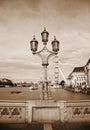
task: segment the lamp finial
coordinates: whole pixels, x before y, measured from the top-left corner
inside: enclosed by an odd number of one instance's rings
[[[35,39],[35,34],[33,37],[34,41]]]
[[[54,36],[54,40],[56,40],[56,36]]]
[[[44,27],[44,31],[46,31],[46,27]]]

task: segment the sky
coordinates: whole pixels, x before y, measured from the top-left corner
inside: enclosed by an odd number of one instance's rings
[[[74,67],[77,67],[85,65],[90,57],[90,0],[0,0],[0,78],[6,77],[15,81],[20,81],[41,80],[43,77],[43,68],[41,64],[41,59],[37,56],[33,56],[33,55],[30,49],[30,42],[32,39],[34,34],[39,43],[38,46],[38,51],[42,49],[43,48],[43,44],[41,40],[41,33],[45,26],[49,34],[49,41],[47,44],[48,49],[51,50],[51,43],[53,39],[54,36],[56,36],[57,40],[60,41],[60,48],[58,56],[59,56],[59,66],[61,69],[66,78],[67,78],[69,74],[70,74]],[[54,73],[53,59],[52,57],[49,61],[48,72],[48,78],[53,79]],[[60,73],[59,77],[61,81],[62,75]]]

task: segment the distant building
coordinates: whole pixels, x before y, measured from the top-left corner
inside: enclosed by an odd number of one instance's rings
[[[68,77],[69,82],[68,80],[69,84],[70,85],[73,87],[79,85],[80,85],[84,82],[86,82],[85,69],[84,65],[83,67],[75,67]]]
[[[84,83],[85,83],[90,86],[90,59],[89,59],[86,65],[81,67],[75,67],[71,73],[69,75],[67,79],[68,83],[68,85],[74,87],[75,86],[79,86],[83,84]]]
[[[87,83],[90,87],[90,57],[86,65],[85,66],[85,71],[87,82]]]

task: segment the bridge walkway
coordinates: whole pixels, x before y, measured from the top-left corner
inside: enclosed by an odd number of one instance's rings
[[[0,130],[90,130],[90,123],[84,123],[86,122],[82,123],[83,122],[79,123],[63,123],[58,122],[54,123],[50,123],[52,124],[46,123],[48,124],[44,123],[46,124],[41,123],[37,123],[27,124],[0,124]]]

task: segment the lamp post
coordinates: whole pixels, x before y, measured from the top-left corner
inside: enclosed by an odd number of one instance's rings
[[[38,46],[38,42],[35,38],[35,37],[34,35],[33,40],[30,41],[30,47],[33,54],[37,55],[41,58],[42,62],[42,64],[44,71],[44,76],[43,74],[44,78],[43,76],[44,83],[42,88],[42,92],[43,96],[42,98],[43,100],[48,99],[49,95],[47,94],[49,93],[48,88],[47,71],[47,66],[49,65],[48,61],[51,56],[53,55],[57,55],[59,50],[59,41],[56,40],[56,37],[54,37],[54,39],[51,44],[52,44],[52,51],[48,50],[48,48],[46,47],[48,40],[49,34],[46,30],[46,28],[44,28],[44,30],[41,34],[42,41],[44,46],[42,50],[38,51],[37,52]]]

